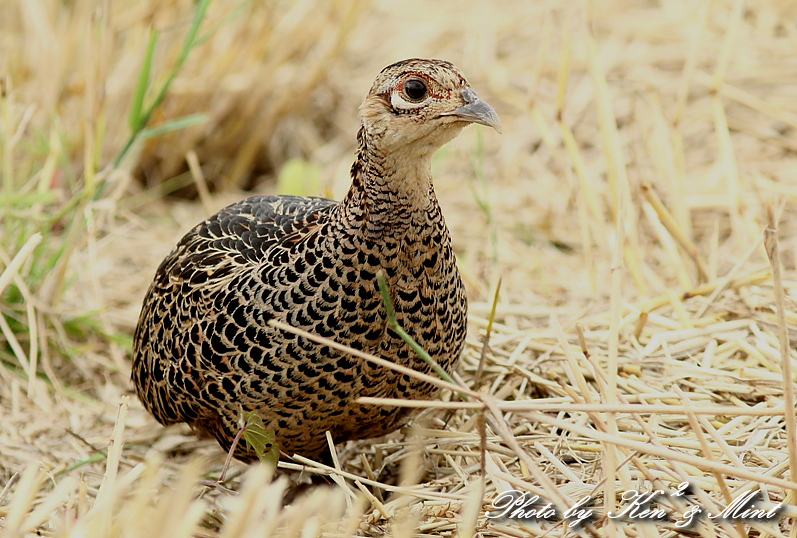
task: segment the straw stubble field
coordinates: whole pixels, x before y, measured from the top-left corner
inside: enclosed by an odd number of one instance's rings
[[[563,511],[588,494],[596,515],[579,533],[598,536],[675,536],[677,516],[693,505],[715,513],[746,491],[761,489],[760,507],[796,503],[797,467],[793,389],[797,246],[794,209],[797,198],[797,3],[780,1],[560,2],[392,2],[380,0],[223,2],[203,2],[6,0],[0,23],[2,182],[0,232],[0,526],[3,536],[335,536],[410,535],[559,536],[574,532],[561,519],[524,521],[486,518],[497,493],[513,489],[538,494]],[[448,58],[464,70],[474,88],[497,109],[505,128],[501,137],[472,126],[435,157],[435,183],[471,299],[467,346],[453,386],[437,402],[370,402],[375,405],[419,405],[425,408],[413,425],[385,438],[337,446],[332,468],[301,458],[284,458],[276,475],[260,466],[234,464],[218,483],[225,456],[213,441],[197,440],[185,427],[162,428],[140,407],[129,382],[131,337],[144,292],[157,265],[181,234],[210,213],[250,192],[273,193],[276,188],[341,197],[347,189],[359,103],[382,66],[408,56]],[[775,520],[700,519],[687,531],[698,536],[794,536],[795,507],[786,507]],[[619,510],[625,491],[673,491],[681,481],[693,484],[691,498],[662,496],[657,504],[675,517],[655,524],[604,517],[607,510]],[[141,83],[142,63],[151,56],[151,76]]]

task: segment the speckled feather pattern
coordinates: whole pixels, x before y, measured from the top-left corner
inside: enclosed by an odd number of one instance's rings
[[[350,191],[343,201],[287,196],[251,197],[226,208],[190,230],[162,263],[148,291],[134,336],[133,383],[144,406],[163,424],[183,422],[214,437],[227,450],[239,429],[238,419],[242,412],[256,411],[277,437],[281,451],[316,457],[326,450],[325,431],[329,430],[336,442],[379,436],[401,427],[413,414],[409,409],[357,404],[359,396],[428,399],[438,394],[433,386],[267,325],[272,318],[428,374],[432,371],[388,326],[376,279],[377,270],[385,272],[399,323],[447,372],[455,369],[465,341],[466,295],[457,269],[448,231],[433,189],[424,144],[439,147],[465,125],[448,123],[422,145],[410,139],[404,152],[391,150],[396,144],[384,142],[396,124],[383,93],[406,73],[422,72],[452,90],[466,84],[460,73],[448,63],[416,60],[387,67],[377,80],[361,110],[363,120]],[[249,461],[255,456],[243,442],[234,455]],[[420,110],[412,122],[431,121]]]

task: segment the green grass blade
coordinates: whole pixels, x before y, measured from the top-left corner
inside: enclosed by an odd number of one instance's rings
[[[489,343],[497,308],[502,282],[502,277],[499,277],[495,290],[492,304],[485,333],[485,337],[481,351],[479,363],[474,379],[475,379],[474,384],[477,385],[481,378],[484,368]]]
[[[168,121],[154,127],[140,130],[138,138],[143,140],[159,136],[167,133],[203,123],[208,119],[206,115],[202,114],[191,114],[180,118]]]
[[[197,4],[193,22],[183,42],[180,53],[176,62],[163,84],[150,107],[149,107],[145,116],[145,125],[154,111],[159,105],[165,97],[171,84],[187,59],[189,53],[196,44],[196,39],[199,28],[205,16],[210,0],[202,0]]]
[[[156,29],[151,29],[149,39],[141,68],[135,89],[129,113],[128,122],[131,132],[138,132],[143,126],[143,119],[142,112],[144,100],[149,83],[153,54],[158,35]]]
[[[210,0],[200,0],[196,5],[192,24],[184,40],[177,60],[153,100],[143,113],[132,111],[130,117],[136,116],[135,129],[131,121],[131,134],[112,162],[114,168],[119,166],[150,120],[152,115],[165,97],[173,81],[185,62],[191,50],[197,43],[197,34],[206,14]],[[141,109],[143,109],[144,90],[139,96],[138,87],[133,104],[134,107],[137,99],[141,99]],[[156,136],[150,132],[149,136]]]
[[[104,461],[108,456],[103,452],[97,453],[91,455],[87,458],[83,460],[77,462],[69,466],[56,474],[56,478],[66,474],[67,474],[83,466]]]
[[[189,31],[184,40],[178,60],[174,70],[179,70],[187,58],[191,50],[196,44],[196,37],[201,24],[205,17],[210,1],[211,0],[200,0],[197,4],[193,22]]]
[[[444,380],[455,385],[458,385],[449,374],[400,326],[396,318],[392,301],[390,297],[384,273],[381,269],[376,274],[382,300],[386,310],[388,321],[388,326],[402,338],[419,357],[431,366],[435,373]]]

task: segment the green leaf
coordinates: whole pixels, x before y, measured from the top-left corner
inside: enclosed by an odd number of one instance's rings
[[[138,138],[142,140],[159,136],[167,133],[203,123],[208,119],[204,114],[192,114],[176,119],[167,121],[154,127],[143,129],[138,133]]]
[[[254,412],[247,412],[242,416],[241,421],[244,428],[243,437],[244,441],[254,450],[257,457],[261,462],[271,466],[276,467],[279,459],[279,450],[275,432],[265,428],[262,418]]]
[[[290,159],[283,164],[278,176],[276,190],[278,195],[313,196],[317,196],[321,194],[320,169],[316,164],[302,159]]]
[[[153,55],[158,34],[155,29],[151,29],[148,43],[144,58],[137,82],[129,114],[129,126],[132,132],[136,132],[143,128],[145,120],[142,114],[143,104],[149,82]]]

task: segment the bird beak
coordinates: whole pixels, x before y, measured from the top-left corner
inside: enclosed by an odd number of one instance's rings
[[[470,88],[466,88],[460,91],[465,104],[449,112],[441,114],[441,116],[453,116],[459,120],[476,123],[494,128],[498,133],[502,132],[501,122],[497,114],[491,106],[480,99],[476,93]]]

